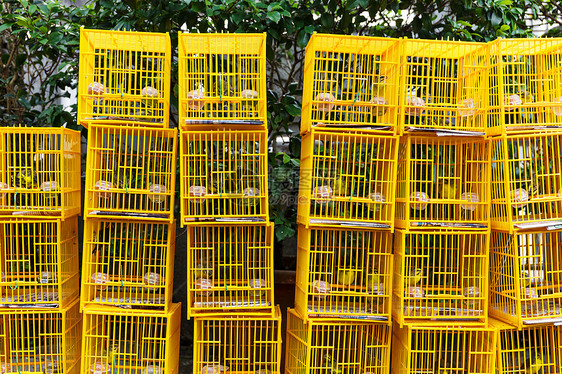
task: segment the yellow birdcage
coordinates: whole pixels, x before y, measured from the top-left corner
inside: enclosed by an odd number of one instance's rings
[[[228,315],[241,311],[245,312],[272,313],[274,303],[273,236],[274,232],[272,223],[227,225],[215,224],[194,224],[187,227],[187,285],[188,297],[187,314],[188,318],[201,315],[207,316]]]
[[[24,219],[8,219],[0,221],[0,307],[21,308],[55,308],[62,309],[76,298],[79,292],[78,220],[76,215],[63,221],[56,219],[44,219],[40,220]]]
[[[562,323],[562,230],[531,230],[512,233],[493,231],[491,236],[490,257],[490,314],[494,317],[505,321],[520,328],[527,324],[547,323],[555,321]]]
[[[392,229],[394,224],[394,198],[396,182],[396,168],[398,152],[398,136],[363,135],[350,132],[339,132],[314,129],[302,137],[299,195],[297,222],[307,227],[316,225],[340,227],[342,225],[375,228]]]
[[[390,369],[390,355],[391,327],[386,323],[379,323],[370,321],[344,320],[335,321],[331,319],[310,319],[307,324],[293,309],[288,309],[287,316],[287,338],[285,355],[285,372],[289,374],[302,373],[359,373],[388,374]]]
[[[211,131],[180,131],[181,199],[181,224],[199,221],[238,222],[268,221],[268,188],[267,167],[268,143],[266,130],[252,131],[231,128]]]
[[[86,217],[119,217],[133,219],[173,220],[173,214],[176,172],[177,129],[154,129],[148,128],[92,125],[88,131],[88,142],[86,176],[85,211]]]
[[[5,373],[79,374],[80,368],[80,360],[82,324],[82,317],[79,310],[78,300],[76,300],[59,311],[40,311],[32,309],[20,309],[16,310],[6,308],[0,309],[0,372]]]
[[[562,165],[559,161],[562,157],[562,133],[538,133],[532,134],[522,134],[497,137],[492,139],[492,228],[504,231],[552,226],[562,224]]]
[[[193,374],[216,374],[225,372],[235,374],[278,374],[282,372],[280,365],[282,344],[281,327],[281,313],[277,305],[274,315],[233,315],[221,317],[213,317],[195,318],[194,325],[193,350]]]
[[[393,326],[392,349],[392,373],[399,374],[433,374],[466,373],[496,373],[495,368],[497,335],[495,329],[491,327],[472,327],[462,326],[406,325],[400,328],[396,322]]]
[[[396,201],[396,227],[406,229],[446,227],[467,230],[485,230],[489,227],[490,213],[490,141],[482,138],[423,136],[406,135],[401,138],[399,146]]]
[[[518,328],[494,319],[490,319],[490,327],[497,329],[498,339],[497,343],[496,372],[499,374],[517,374],[524,373],[557,374],[562,372],[562,364],[560,361],[560,347],[556,345],[559,338],[557,328],[552,325],[545,325],[529,326],[519,330]]]
[[[446,321],[471,325],[481,325],[487,323],[488,313],[488,276],[489,232],[461,231],[444,230],[440,231],[413,231],[395,230],[395,249],[393,299],[393,318],[400,324],[428,321],[439,326]]]
[[[79,132],[63,128],[25,127],[2,127],[0,131],[0,216],[24,215],[29,218],[48,216],[59,217],[63,219],[80,213],[81,208],[80,181],[81,170],[80,137]]]
[[[107,124],[135,126],[169,127],[171,59],[171,45],[169,33],[157,33],[88,29],[82,27],[80,31],[80,44],[78,98],[78,122],[86,127],[92,124]]]
[[[307,228],[299,226],[297,257],[297,273],[295,293],[295,310],[307,322],[309,318],[320,317],[345,318],[357,318],[384,321],[390,321],[393,262],[393,237],[391,231],[321,228]]]
[[[532,133],[539,129],[562,129],[562,38],[522,38],[520,39],[500,39],[490,44],[490,75],[488,135],[499,135],[513,133]]]
[[[173,374],[178,373],[180,336],[180,320],[181,304],[173,304],[167,313],[123,309],[108,307],[88,307],[83,310],[83,328],[81,374],[91,374],[137,373],[148,374]]]
[[[162,309],[166,312],[172,304],[175,237],[175,223],[144,221],[88,219],[85,223],[82,277],[81,307],[91,304],[113,305],[138,309]]]
[[[306,133],[315,127],[328,127],[341,130],[356,128],[364,132],[379,133],[396,133],[399,104],[399,81],[400,45],[398,39],[361,36],[325,35],[314,33],[310,39],[306,48],[304,74],[301,133]]]
[[[267,113],[266,58],[266,33],[256,34],[210,34],[180,33],[178,37],[179,99],[179,128],[191,128],[195,125],[247,125],[266,130]]]
[[[446,132],[469,131],[474,135],[484,136],[487,131],[489,59],[489,47],[486,43],[434,40],[422,40],[404,39],[401,58],[402,76],[400,95],[401,105],[400,124],[402,132],[413,132],[442,131]]]

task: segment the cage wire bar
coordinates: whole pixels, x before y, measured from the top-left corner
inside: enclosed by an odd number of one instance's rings
[[[490,224],[490,163],[491,149],[489,140],[478,138],[405,135],[401,137],[399,147],[396,198],[396,227],[404,229],[435,228],[452,228],[462,230],[486,230]]]
[[[13,216],[25,216],[30,218],[51,217],[58,217],[63,219],[80,213],[81,209],[80,181],[81,169],[80,136],[79,132],[62,128],[41,128],[40,132],[36,127],[2,127],[0,131],[0,216],[4,217]]]
[[[29,219],[13,218],[0,221],[0,307],[19,308],[55,308],[62,310],[78,296],[79,288],[78,220],[76,215],[63,221],[51,218],[40,219]]]
[[[399,92],[401,105],[400,124],[401,133],[410,132],[445,131],[466,131],[475,136],[486,136],[488,106],[489,44],[438,40],[421,40],[403,39],[401,58],[401,88]]]
[[[497,341],[497,352],[496,365],[497,373],[505,374],[528,373],[539,373],[543,374],[558,373],[562,372],[562,365],[560,361],[560,346],[556,346],[559,339],[558,328],[552,325],[543,325],[529,326],[519,330],[518,328],[495,319],[490,319],[490,326],[496,328],[498,336]]]
[[[530,231],[510,233],[506,232],[493,231],[491,237],[490,260],[490,314],[496,318],[502,320],[520,328],[527,324],[562,322],[562,230],[531,230]]]
[[[310,133],[303,136],[302,141],[300,178],[299,183],[299,201],[297,215],[297,222],[307,227],[312,226],[337,227],[341,225],[385,229],[394,229],[394,198],[396,182],[396,167],[398,154],[397,137],[356,134],[351,132],[340,132],[312,129]]]
[[[173,213],[176,173],[177,129],[157,129],[134,127],[91,125],[88,131],[88,143],[86,177],[85,217],[141,219],[173,221]]]
[[[274,313],[274,300],[273,239],[274,232],[272,222],[263,224],[241,225],[209,224],[187,226],[187,283],[188,299],[187,312],[188,318],[195,316],[215,316],[248,313]]]
[[[130,310],[102,307],[87,307],[83,312],[83,329],[81,374],[99,373],[106,374],[118,373],[129,374],[135,373],[170,374],[178,373],[180,328],[180,304],[174,304],[167,312]]]
[[[72,374],[79,373],[80,367],[80,357],[81,349],[80,344],[82,329],[82,321],[77,298],[60,311],[42,311],[31,309],[10,309],[4,308],[0,309],[0,344],[2,348],[0,352],[0,367],[3,373],[19,373]]]
[[[180,33],[178,37],[179,99],[179,129],[193,129],[194,127],[218,125],[243,125],[265,130],[267,121],[266,50],[266,33],[258,34],[206,34]]]
[[[397,120],[399,106],[399,74],[400,44],[398,39],[359,36],[325,35],[314,33],[307,44],[305,58],[301,128],[302,135],[317,127],[324,127],[336,130],[346,130],[350,128],[356,128],[369,133],[394,134],[398,131]]]
[[[387,231],[322,228],[306,228],[299,225],[297,255],[297,275],[295,293],[295,310],[306,322],[311,318],[357,318],[384,321],[390,321],[393,265],[393,240],[392,233]]]
[[[268,220],[268,153],[267,130],[255,130],[251,131],[238,128],[223,129],[211,131],[181,131],[180,154],[181,178],[181,225],[197,222],[263,222]]]
[[[530,39],[499,39],[490,43],[490,72],[488,134],[493,136],[517,133],[533,133],[538,130],[543,131],[561,131],[562,124],[562,38],[532,38]]]
[[[392,373],[403,374],[487,373],[495,373],[496,346],[497,340],[496,330],[492,327],[480,327],[405,325],[401,329],[395,321],[393,327],[392,350]]]
[[[171,306],[173,283],[175,240],[175,223],[147,221],[107,220],[90,218],[85,222],[82,279],[81,308],[89,304],[99,304],[140,309],[160,309],[167,311]]]
[[[369,321],[353,320],[314,319],[306,323],[294,309],[288,309],[287,316],[287,339],[285,355],[285,372],[290,374],[299,373],[367,373],[380,374],[389,373],[390,367],[390,350],[391,328],[388,324]]]
[[[412,231],[396,230],[395,234],[394,261],[393,314],[394,320],[401,326],[407,323],[429,323],[441,326],[445,323],[472,325],[486,325],[488,318],[488,261],[490,233],[469,231],[465,232],[448,230],[436,231]]]
[[[233,373],[240,373],[277,374],[281,373],[280,363],[282,346],[281,327],[281,315],[278,305],[272,315],[238,315],[207,317],[195,317],[194,324],[193,372],[206,374],[226,372]]]
[[[492,138],[492,228],[504,231],[562,225],[562,132],[556,133],[544,133],[536,132],[532,134],[519,134]]]
[[[78,92],[78,122],[86,128],[93,124],[107,124],[127,126],[145,126],[167,128],[169,124],[171,57],[171,45],[169,33],[156,33],[86,29],[82,27],[80,33],[79,79]]]

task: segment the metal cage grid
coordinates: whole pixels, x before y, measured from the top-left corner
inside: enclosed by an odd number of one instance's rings
[[[295,309],[305,321],[315,317],[346,318],[358,318],[390,322],[393,263],[393,234],[387,231],[322,228],[306,228],[300,225],[298,235],[297,260],[297,274],[295,294]]]
[[[173,290],[174,255],[175,249],[175,223],[146,221],[106,220],[92,218],[85,221],[82,278],[81,308],[89,304],[113,305],[138,309],[162,309],[166,311],[170,308]]]
[[[238,315],[195,318],[194,322],[193,373],[216,374],[224,372],[233,373],[261,373],[278,374],[282,372],[280,364],[282,344],[281,329],[281,314],[278,306],[273,315]]]
[[[180,304],[173,304],[167,313],[120,309],[104,307],[89,307],[83,310],[83,328],[81,374],[139,373],[149,374],[178,374],[180,330]]]
[[[287,316],[287,339],[285,364],[286,362],[285,372],[289,374],[302,373],[362,373],[385,374],[390,372],[390,354],[391,326],[385,323],[381,323],[365,321],[335,321],[331,319],[318,319],[310,320],[307,324],[293,309],[288,309]]]
[[[81,28],[80,33],[79,80],[78,91],[78,122],[87,128],[92,124],[107,124],[131,126],[169,127],[171,59],[171,45],[169,33],[155,33],[89,29]]]
[[[0,216],[9,216],[24,215],[29,218],[52,217],[65,218],[81,213],[81,188],[80,177],[81,173],[80,132],[61,128],[16,127],[2,127],[0,131]]]
[[[63,221],[50,218],[38,220],[32,219],[12,219],[0,221],[0,306],[12,308],[56,308],[61,311],[78,296],[79,286],[78,217],[74,216]]]
[[[445,321],[467,325],[486,325],[488,317],[488,280],[489,232],[459,231],[444,230],[440,231],[413,231],[395,230],[395,260],[393,296],[393,319],[402,326],[406,323],[415,323],[424,322],[442,326]]]

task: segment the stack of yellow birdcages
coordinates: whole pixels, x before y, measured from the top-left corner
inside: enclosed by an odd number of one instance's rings
[[[306,50],[301,124],[302,142],[298,213],[297,281],[295,292],[295,310],[288,310],[287,330],[286,373],[304,372],[360,372],[381,373],[388,372],[390,364],[391,311],[393,256],[394,202],[398,148],[398,108],[400,42],[394,39],[313,34]]]
[[[78,97],[78,116],[80,123],[88,129],[82,277],[81,307],[84,317],[81,374],[106,374],[122,372],[135,372],[145,374],[176,373],[178,369],[180,327],[180,304],[172,304],[175,235],[174,209],[177,147],[177,130],[169,128],[168,119],[169,107],[171,54],[169,34],[92,30],[81,29],[80,42],[80,65]]]
[[[266,79],[266,34],[184,34],[179,35],[179,56],[180,186],[181,224],[187,228],[187,316],[195,318],[193,372],[206,374],[223,372],[256,373],[280,373],[281,335],[281,317],[279,309],[274,306],[273,224],[269,222],[268,205],[268,149]]]
[[[506,39],[490,43],[490,101],[489,130],[492,137],[492,204],[491,216],[492,224],[489,283],[490,287],[490,315],[499,320],[494,322],[499,331],[498,352],[498,370],[503,373],[560,373],[562,369],[560,337],[556,338],[559,328],[552,325],[562,323],[562,109],[562,39]]]
[[[0,371],[4,373],[13,372],[36,372],[48,374],[78,372],[80,364],[81,317],[79,313],[79,278],[78,215],[81,209],[80,196],[81,141],[79,132],[62,128],[14,127],[0,128],[0,326]]]
[[[493,373],[495,361],[495,330],[488,326],[488,265],[490,230],[490,142],[486,137],[488,98],[488,44],[404,39],[402,43],[401,69],[401,133],[397,182],[394,285],[393,292],[393,373]]]

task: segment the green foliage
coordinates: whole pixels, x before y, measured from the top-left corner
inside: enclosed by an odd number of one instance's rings
[[[156,0],[90,0],[84,6],[66,5],[59,1],[3,0],[0,27],[1,56],[0,63],[0,120],[2,124],[24,123],[39,125],[63,125],[76,126],[76,105],[67,113],[58,103],[58,98],[69,95],[64,90],[76,87],[79,27],[171,32],[172,50],[177,50],[177,32],[268,32],[267,50],[268,114],[270,137],[270,188],[272,205],[271,214],[275,223],[278,241],[295,234],[296,197],[297,193],[300,143],[298,124],[305,47],[312,33],[355,34],[392,37],[451,38],[460,40],[485,41],[501,37],[531,36],[531,29],[525,24],[530,15],[552,26],[549,34],[556,35],[562,14],[562,7],[556,2],[542,2],[538,0],[313,0],[302,2],[291,0],[264,1],[246,0],[186,0],[178,1]],[[177,59],[172,66],[172,126],[177,124]]]
[[[72,107],[72,112],[65,111],[58,100],[63,97],[70,97],[68,90],[76,87],[78,66],[77,53],[79,42],[79,20],[90,13],[88,8],[79,8],[56,1],[5,0],[2,4],[2,12],[0,26],[0,125],[19,124],[58,126],[65,124],[72,124],[76,122],[76,108]]]

